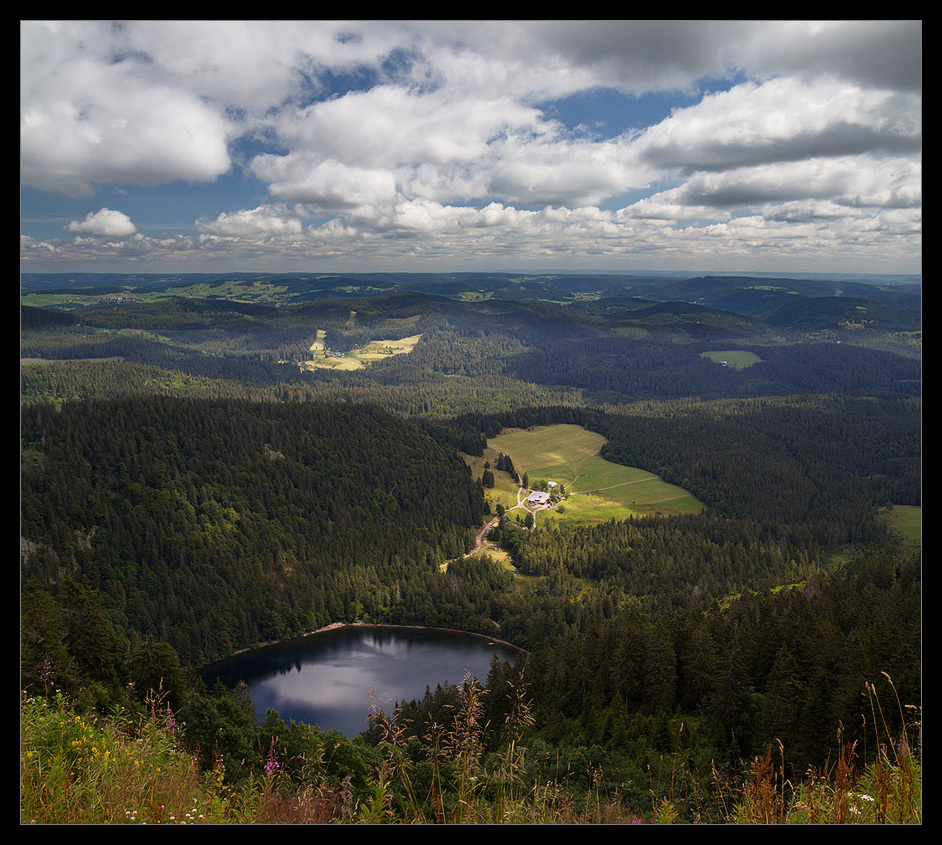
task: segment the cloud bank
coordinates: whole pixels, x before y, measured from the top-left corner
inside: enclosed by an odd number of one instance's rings
[[[641,261],[654,266],[787,262],[916,268],[921,254],[921,22],[551,21],[515,22],[62,22],[21,23],[21,181],[24,188],[89,207],[60,227],[63,237],[34,235],[24,221],[22,259],[29,263],[159,262],[186,267],[436,269],[569,266],[620,269]],[[141,212],[119,205],[120,190],[137,197],[201,196],[201,213],[179,221],[175,235],[136,218]],[[642,107],[656,100],[661,110],[652,117]],[[605,104],[608,111],[592,114],[592,102]]]

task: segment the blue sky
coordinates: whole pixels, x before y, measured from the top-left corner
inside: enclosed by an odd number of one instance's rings
[[[74,272],[608,270],[919,273],[921,268],[921,21],[333,21],[26,21],[21,23],[21,270]]]

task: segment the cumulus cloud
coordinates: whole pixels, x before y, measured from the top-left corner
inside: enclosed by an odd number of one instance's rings
[[[511,134],[542,135],[554,129],[554,125],[544,120],[538,110],[499,93],[492,92],[482,97],[459,96],[455,91],[445,88],[422,94],[401,86],[382,85],[365,92],[354,91],[282,116],[275,120],[274,127],[283,143],[292,149],[314,152],[319,156],[371,167],[388,167],[422,163],[439,167],[458,166],[479,160],[488,153],[490,142]]]
[[[269,192],[274,199],[289,202],[300,202],[324,208],[335,209],[387,201],[396,196],[396,183],[394,174],[388,170],[351,166],[335,160],[318,160],[313,156],[300,153],[293,153],[286,156],[265,155],[256,157],[252,164],[253,173],[269,184]]]
[[[497,145],[498,153],[489,167],[488,189],[491,193],[511,203],[526,205],[563,205],[570,206],[597,205],[612,196],[648,184],[655,172],[637,156],[633,155],[629,146],[619,142],[587,142],[576,140],[568,142],[505,142]]]
[[[916,92],[922,89],[922,22],[918,20],[859,20],[855,21],[797,21],[757,22],[748,26],[748,32],[730,42],[728,53],[730,60],[756,77],[797,76],[808,79],[826,76],[836,77],[868,87]]]
[[[244,210],[228,213],[222,213],[212,221],[202,219],[197,221],[197,227],[203,233],[225,237],[266,237],[274,235],[296,235],[302,233],[303,225],[300,219],[281,207],[257,207],[251,210]]]
[[[698,105],[676,111],[668,118],[645,131],[635,145],[637,153],[654,165],[687,171],[714,170],[766,162],[784,162],[821,156],[866,153],[915,154],[921,148],[921,120],[918,97],[885,90],[868,90],[830,80],[820,80],[809,84],[795,79],[777,79],[762,84],[748,83],[705,97]]]
[[[124,237],[134,235],[137,231],[136,227],[128,216],[122,212],[103,207],[98,211],[88,213],[82,221],[72,221],[62,230],[73,234],[100,237]]]
[[[89,45],[81,36],[85,28],[58,39],[66,25],[25,24],[22,39],[21,177],[24,183],[45,190],[74,195],[91,195],[95,183],[152,185],[175,180],[212,181],[229,169],[228,139],[230,126],[219,108],[160,73],[155,73],[143,58],[115,55],[111,43],[91,37]]]
[[[837,159],[819,158],[781,164],[732,169],[721,173],[707,172],[694,175],[681,186],[663,194],[682,204],[720,209],[733,209],[803,199],[828,199],[851,206],[897,207],[901,205],[914,208],[920,201],[919,168],[911,163],[868,157],[844,157]]]

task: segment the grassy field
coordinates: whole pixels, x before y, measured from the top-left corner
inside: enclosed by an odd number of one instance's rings
[[[325,345],[325,332],[318,329],[317,338],[310,348],[312,360],[301,363],[304,369],[323,368],[341,370],[354,370],[361,369],[373,362],[383,359],[391,355],[411,353],[421,337],[421,334],[395,340],[372,340],[367,346],[348,352],[342,357],[335,357],[330,354]]]
[[[890,510],[886,512],[886,516],[893,528],[905,538],[907,542],[915,546],[921,545],[922,537],[922,522],[921,507],[913,506],[894,505]]]
[[[488,442],[486,457],[494,467],[498,451],[509,455],[521,477],[527,472],[531,485],[540,480],[557,481],[570,494],[560,509],[538,511],[537,520],[562,519],[581,522],[597,522],[634,515],[698,512],[704,505],[684,489],[664,482],[657,476],[641,469],[614,464],[601,458],[597,453],[606,442],[604,437],[575,425],[554,425],[506,432]],[[501,502],[506,508],[516,505],[516,488],[505,473],[495,473],[495,489],[488,492],[492,503]]]
[[[758,363],[762,360],[754,353],[743,350],[727,350],[725,351],[714,351],[701,353],[701,357],[704,357],[717,363],[726,363],[726,365],[737,369],[742,369]]]
[[[317,329],[315,342],[310,346],[310,351],[316,355],[325,353],[326,351],[325,341],[326,335],[326,331],[322,329]]]
[[[496,504],[502,504],[506,510],[516,506],[518,486],[507,472],[496,471],[497,449],[486,448],[482,457],[464,455],[465,461],[471,466],[473,478],[478,479],[482,477],[485,462],[489,462],[491,470],[495,477],[495,487],[485,491],[487,498],[490,503],[492,513],[496,511]]]

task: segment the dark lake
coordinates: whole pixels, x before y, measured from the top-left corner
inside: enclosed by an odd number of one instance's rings
[[[520,652],[514,648],[462,633],[417,629],[355,626],[329,631],[238,655],[205,669],[202,674],[209,686],[219,677],[230,688],[243,679],[248,684],[259,720],[263,720],[268,708],[276,709],[284,721],[294,720],[314,725],[324,730],[336,729],[351,738],[366,729],[371,706],[375,704],[391,717],[395,701],[421,699],[427,686],[434,690],[437,684],[461,684],[467,671],[485,684],[493,654],[512,663]]]

